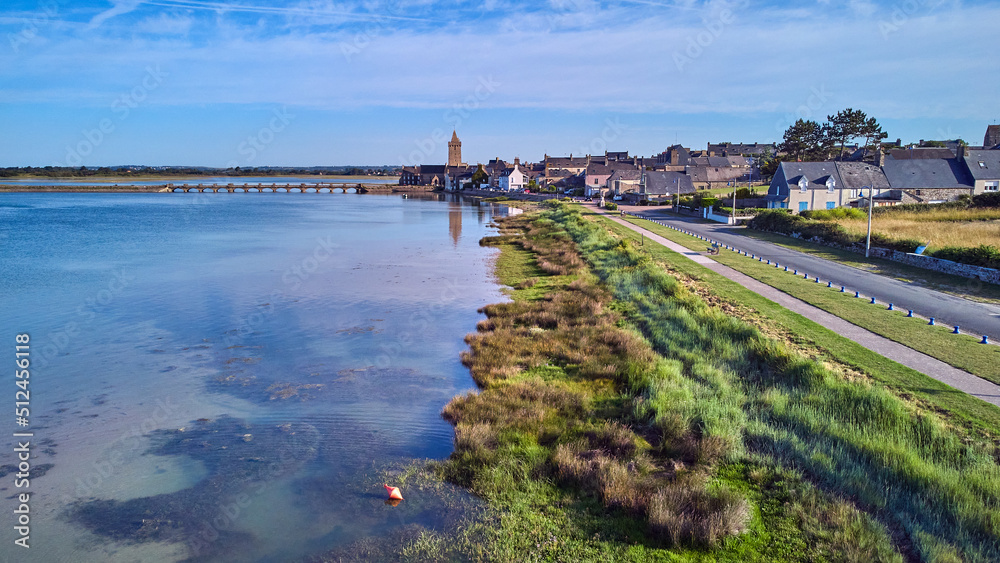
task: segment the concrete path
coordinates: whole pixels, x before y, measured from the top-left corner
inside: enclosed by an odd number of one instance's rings
[[[613,214],[598,210],[616,222],[638,233],[642,233],[651,240],[685,256],[694,261],[762,296],[819,324],[889,359],[911,368],[945,384],[1000,407],[1000,386],[962,370],[953,367],[932,357],[871,332],[813,306],[715,261],[700,253],[689,249],[636,225],[630,223]]]

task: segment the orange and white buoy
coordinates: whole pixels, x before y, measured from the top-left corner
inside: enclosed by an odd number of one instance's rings
[[[387,484],[383,484],[385,488],[389,494],[389,500],[403,500],[399,487],[392,487]]]

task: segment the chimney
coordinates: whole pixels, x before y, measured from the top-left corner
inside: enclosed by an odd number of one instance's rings
[[[515,166],[519,166],[520,164],[519,157],[515,157],[514,160],[514,164]]]
[[[883,147],[879,144],[876,160],[876,164],[880,169],[884,167],[885,161],[885,155]]]

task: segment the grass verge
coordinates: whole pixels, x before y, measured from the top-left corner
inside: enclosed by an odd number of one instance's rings
[[[1000,348],[981,344],[978,337],[951,334],[951,329],[944,326],[928,326],[927,321],[917,317],[907,318],[904,310],[888,311],[884,303],[873,305],[866,299],[853,298],[853,293],[840,293],[838,288],[827,288],[825,284],[812,281],[767,264],[753,260],[724,249],[718,256],[713,256],[713,260],[737,270],[803,301],[880,335],[915,349],[949,364],[995,383],[1000,383]],[[627,220],[693,250],[705,250],[704,241],[646,220],[629,217]]]

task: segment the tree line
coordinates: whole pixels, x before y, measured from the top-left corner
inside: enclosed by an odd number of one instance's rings
[[[882,140],[889,137],[874,117],[869,117],[863,111],[849,108],[827,117],[827,122],[821,124],[815,121],[799,119],[784,132],[783,141],[778,146],[778,151],[786,153],[789,160],[804,161],[817,161],[843,158],[846,145],[850,142],[858,142],[862,155],[862,159],[866,158]]]

